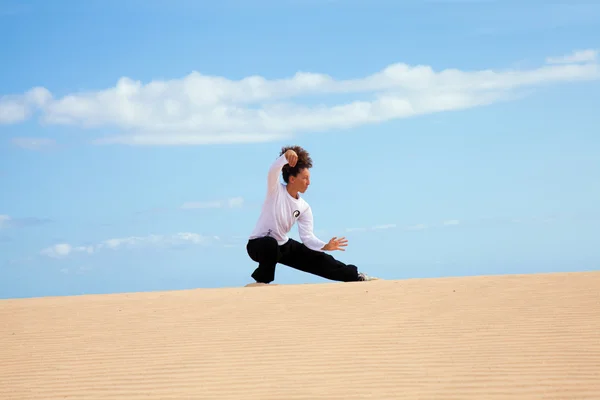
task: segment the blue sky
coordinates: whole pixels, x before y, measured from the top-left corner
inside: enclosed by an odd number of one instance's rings
[[[600,266],[597,226],[600,221],[600,68],[597,50],[600,46],[600,4],[500,1],[344,1],[233,1],[209,2],[141,0],[90,2],[0,0],[0,185],[0,298],[238,286],[251,282],[250,275],[255,266],[245,252],[245,242],[260,212],[267,168],[285,144],[302,144],[313,156],[312,185],[304,196],[313,208],[317,236],[326,241],[335,235],[349,238],[348,250],[331,254],[384,279],[591,270]],[[275,283],[310,283],[324,280],[279,265]]]

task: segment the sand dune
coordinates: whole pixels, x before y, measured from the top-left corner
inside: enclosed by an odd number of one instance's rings
[[[0,399],[118,399],[125,400],[148,399],[432,399],[480,400],[497,399],[600,399],[600,272],[584,273],[523,275],[255,287],[7,300],[0,301]]]

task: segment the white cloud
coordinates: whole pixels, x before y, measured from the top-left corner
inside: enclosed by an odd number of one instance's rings
[[[86,253],[91,254],[95,251],[94,246],[73,246],[68,243],[60,243],[46,248],[41,251],[41,254],[53,258],[60,258],[68,256],[75,253]]]
[[[0,96],[0,124],[11,124],[21,122],[31,117],[34,110],[38,108],[43,109],[52,99],[51,93],[45,88],[36,87],[21,95],[8,96],[10,95]]]
[[[238,208],[243,206],[244,200],[242,197],[235,197],[237,198],[232,198],[228,199],[228,206],[231,208]]]
[[[545,61],[549,64],[567,64],[572,63],[593,62],[597,60],[598,53],[597,50],[579,50],[581,51],[576,51],[569,55],[558,57],[548,57]]]
[[[108,239],[94,245],[78,246],[74,246],[68,243],[61,243],[53,245],[42,250],[40,254],[54,258],[63,258],[73,254],[81,253],[92,254],[102,250],[109,250],[128,249],[146,247],[169,247],[183,244],[208,245],[219,239],[217,236],[205,236],[195,233],[185,232],[181,232],[170,235],[157,235],[153,234],[145,236],[134,236]]]
[[[405,227],[406,230],[416,231],[423,230],[428,228],[428,225],[424,224],[420,223],[422,224],[418,224]]]
[[[243,206],[244,200],[242,197],[236,197],[225,200],[220,200],[200,202],[186,202],[180,206],[183,209],[195,209],[218,208],[226,207],[233,208],[238,208]]]
[[[6,215],[0,215],[0,228],[4,227],[8,225],[11,219],[10,216]]]
[[[115,136],[97,138],[94,143],[116,143],[132,145],[191,145],[214,143],[262,142],[285,138],[298,133],[347,128],[424,114],[477,107],[512,98],[517,90],[545,84],[600,79],[600,72],[595,50],[583,50],[565,57],[550,57],[547,64],[534,69],[462,71],[455,69],[436,71],[430,66],[393,64],[372,75],[348,80],[338,80],[326,74],[299,72],[289,78],[268,79],[260,76],[250,76],[238,81],[194,72],[182,78],[144,83],[123,76],[115,86],[103,90],[68,94],[56,99],[45,88],[35,88],[21,96],[0,98],[0,123],[14,123],[30,117],[35,110],[40,110],[42,123],[72,125],[87,128],[102,127],[121,128]],[[302,104],[290,101],[304,95],[323,96],[322,102],[311,106],[302,98]],[[345,103],[326,105],[328,94],[345,95]]]
[[[1,214],[0,217],[0,229],[5,228],[14,228],[31,227],[43,224],[50,222],[50,220],[45,218],[31,217],[19,217],[15,218],[5,214]]]

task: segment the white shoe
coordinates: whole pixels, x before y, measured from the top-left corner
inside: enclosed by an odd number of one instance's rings
[[[370,276],[365,273],[360,272],[358,275],[359,275],[359,281],[364,281],[379,280],[379,278],[372,276]]]

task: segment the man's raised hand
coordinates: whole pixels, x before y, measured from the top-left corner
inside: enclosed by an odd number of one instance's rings
[[[291,149],[288,149],[285,153],[286,160],[288,161],[289,166],[293,168],[296,164],[298,159],[298,157],[295,151]]]
[[[323,250],[330,251],[337,250],[344,251],[346,250],[342,247],[346,247],[348,241],[344,238],[346,237],[342,237],[338,239],[337,237],[333,237],[323,248]]]

